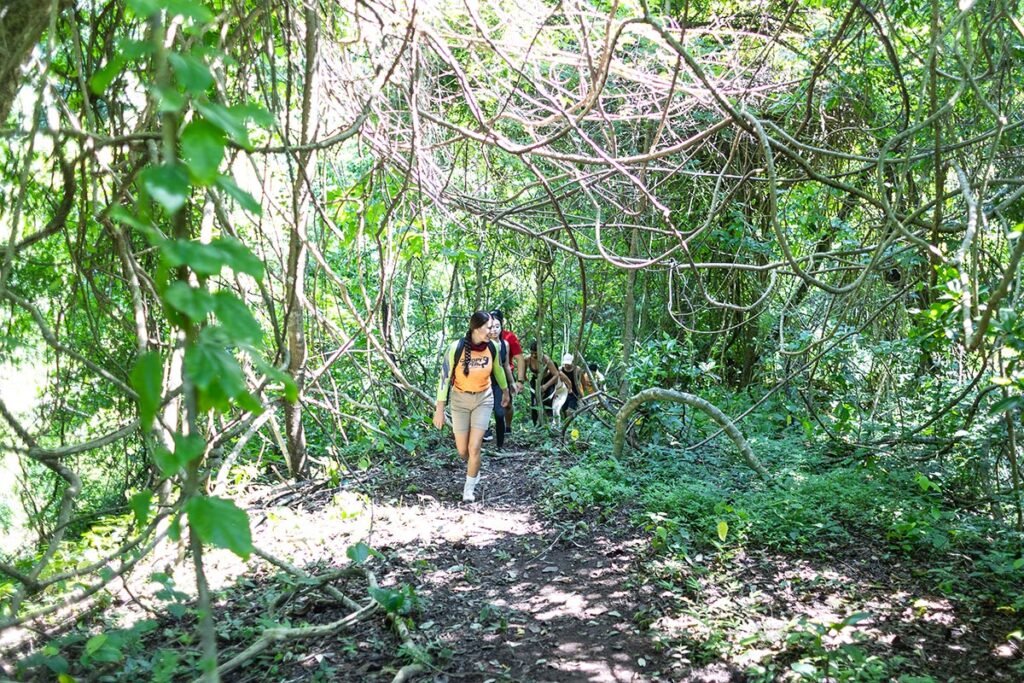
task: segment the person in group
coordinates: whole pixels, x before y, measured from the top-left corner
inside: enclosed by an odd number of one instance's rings
[[[503,313],[499,308],[490,312],[492,317],[497,319],[501,326],[501,337],[508,345],[509,360],[510,366],[515,366],[515,382],[510,375],[509,380],[514,396],[522,392],[526,376],[526,364],[521,344],[514,332],[505,328],[505,318]],[[513,402],[510,402],[505,411],[505,431],[507,435],[512,432]]]
[[[568,393],[565,399],[564,405],[564,409],[573,412],[578,408],[579,400],[581,396],[581,381],[580,376],[583,374],[580,368],[576,366],[573,353],[567,353],[562,356],[560,369],[565,378],[568,380]]]
[[[555,394],[556,382],[563,381],[567,388],[570,382],[559,370],[548,355],[544,354],[538,360],[537,342],[533,341],[530,346],[530,355],[526,360],[526,366],[532,374],[533,378],[530,383],[531,401],[531,420],[535,425],[539,422],[541,404],[546,415],[552,415],[552,406]],[[541,398],[539,402],[536,391],[536,378],[539,373],[541,377],[541,385],[540,390]]]
[[[581,397],[587,397],[599,390],[598,387],[599,383],[603,383],[604,377],[600,372],[597,364],[592,362],[587,365],[589,372],[581,372],[580,379]]]
[[[471,316],[465,337],[450,342],[442,359],[440,378],[438,383],[433,423],[436,428],[442,429],[445,422],[445,404],[450,405],[456,448],[461,459],[467,463],[466,477],[462,498],[464,502],[475,502],[475,489],[479,479],[481,445],[483,436],[489,424],[495,398],[491,386],[492,376],[502,391],[500,403],[507,407],[509,400],[505,371],[496,360],[498,349],[488,340],[491,318],[487,311],[477,311]]]
[[[509,392],[510,396],[507,407],[503,406],[501,400],[501,390],[496,380],[492,375],[492,390],[494,394],[494,403],[495,425],[493,432],[489,426],[483,438],[486,442],[496,438],[495,445],[498,450],[503,448],[506,432],[506,413],[511,410],[517,390],[513,387]],[[501,338],[501,322],[494,316],[492,311],[489,338],[491,343],[495,345],[498,351],[497,360],[504,371],[507,379],[513,376],[509,363],[510,349],[508,342]]]

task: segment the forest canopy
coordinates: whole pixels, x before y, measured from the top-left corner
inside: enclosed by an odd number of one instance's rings
[[[224,656],[203,560],[223,551],[318,579],[259,546],[248,496],[256,487],[327,482],[341,493],[375,493],[374,472],[416,474],[425,456],[451,449],[429,427],[441,354],[475,310],[498,310],[535,357],[572,355],[597,390],[573,416],[549,430],[542,410],[531,442],[563,457],[550,481],[556,514],[621,508],[657,554],[695,555],[683,536],[703,527],[720,552],[749,525],[772,547],[767,494],[839,508],[904,494],[927,508],[909,529],[907,514],[878,509],[837,525],[880,524],[877,535],[905,553],[956,551],[996,587],[988,598],[1021,626],[1024,515],[1018,445],[1024,394],[1021,258],[1024,254],[1024,31],[1019,4],[1002,0],[853,0],[477,1],[11,0],[0,9],[0,649],[13,654],[0,673],[26,681],[39,663],[64,676],[79,672],[115,641],[104,641],[65,668],[45,644],[135,578],[144,583],[176,552],[195,598],[193,657],[166,681],[190,673],[212,680],[245,666],[274,640],[254,636]],[[403,608],[411,587],[380,588],[370,568],[383,554],[354,538],[347,555],[374,601],[333,596],[356,614],[380,608],[402,644],[415,647]],[[652,461],[689,463],[661,484]],[[818,475],[844,493],[807,499]],[[801,513],[787,507],[777,523],[795,530]],[[526,391],[518,403],[521,424],[529,422]],[[107,661],[126,662],[124,638]],[[714,489],[686,489],[694,476]]]

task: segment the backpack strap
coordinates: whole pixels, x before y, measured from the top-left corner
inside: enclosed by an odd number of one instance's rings
[[[456,343],[451,365],[447,392],[446,397],[446,403],[450,403],[450,396],[451,390],[454,385],[455,373],[459,364],[460,359],[465,351],[465,338],[460,338]],[[488,340],[488,348],[491,355],[492,365],[491,376],[495,375],[497,365],[496,358],[497,352],[494,343]]]
[[[458,365],[465,348],[465,338],[461,338],[456,342],[449,373],[448,384],[446,398],[446,403],[450,403],[450,396],[451,390],[454,384],[455,374]]]

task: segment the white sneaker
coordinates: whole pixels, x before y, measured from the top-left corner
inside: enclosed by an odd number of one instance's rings
[[[475,494],[475,489],[479,482],[479,475],[471,486],[468,482],[464,484],[463,497],[463,502],[475,502],[476,499]]]

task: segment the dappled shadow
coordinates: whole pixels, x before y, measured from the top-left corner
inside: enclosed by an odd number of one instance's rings
[[[663,590],[658,594],[663,606],[651,627],[662,636],[669,652],[695,664],[713,659],[730,662],[743,671],[757,667],[782,674],[796,661],[816,663],[820,673],[826,660],[834,672],[870,669],[872,657],[918,675],[930,675],[939,680],[1017,681],[1021,675],[1009,667],[1022,654],[1007,641],[1007,634],[1019,627],[1011,615],[986,610],[939,595],[914,575],[917,564],[904,563],[884,555],[883,549],[850,546],[838,550],[831,558],[808,558],[766,553],[737,553],[726,566],[706,568],[678,563],[670,573],[685,590]],[[729,624],[729,633],[719,631],[719,624]]]
[[[1010,665],[1021,656],[1005,635],[1018,626],[1010,614],[972,612],[952,599],[921,588],[929,583],[913,573],[921,564],[894,558],[867,543],[845,545],[827,557],[801,557],[733,549],[716,555],[673,558],[655,553],[644,533],[626,521],[625,512],[610,520],[554,522],[539,515],[546,467],[533,452],[513,451],[485,460],[479,503],[460,503],[463,467],[452,455],[419,457],[391,470],[373,469],[361,480],[334,486],[322,481],[251,490],[243,502],[249,506],[255,545],[315,575],[324,576],[350,564],[345,550],[361,540],[385,555],[369,562],[383,588],[414,587],[420,602],[409,623],[416,644],[430,662],[427,681],[619,682],[624,681],[746,682],[759,667],[759,680],[797,680],[792,665],[828,661],[832,667],[843,666],[843,647],[899,665],[898,670],[942,679],[1001,681],[1020,680]],[[268,625],[330,624],[352,611],[301,581],[255,559],[245,562],[225,551],[213,551],[207,557],[207,572],[215,590],[222,662],[247,648]],[[379,614],[349,630],[274,646],[226,681],[387,681],[416,655],[401,651],[401,641]],[[194,614],[171,617],[142,572],[130,588],[154,613],[130,607],[131,595],[121,595],[120,625],[160,613],[160,626],[146,637],[145,647],[177,650],[182,659],[181,680],[189,680],[199,656],[196,645],[173,640],[194,630]],[[360,574],[335,577],[330,584],[360,603],[367,600],[367,582]],[[192,570],[182,565],[174,574],[182,605],[191,606]],[[149,563],[154,571],[170,561],[176,548],[168,546]],[[844,628],[828,628],[859,612],[865,615]]]

